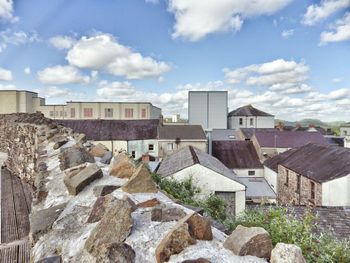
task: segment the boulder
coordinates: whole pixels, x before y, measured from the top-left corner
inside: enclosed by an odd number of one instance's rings
[[[99,144],[93,146],[89,152],[92,156],[96,157],[100,157],[101,158],[109,151],[108,148],[106,148],[103,144],[99,143]]]
[[[129,180],[122,188],[122,190],[128,193],[156,193],[157,191],[157,187],[150,175],[149,171],[148,170],[144,164],[139,166],[135,172]]]
[[[84,147],[81,147],[77,145],[70,147],[62,149],[61,147],[61,152],[59,156],[60,162],[60,168],[62,171],[79,165],[87,162],[91,163],[95,163],[94,157],[87,152]]]
[[[41,259],[35,263],[61,263],[62,261],[61,256],[51,256],[53,257],[48,257]]]
[[[113,243],[106,248],[102,249],[96,257],[96,262],[103,263],[116,263],[114,262],[123,263],[131,263],[135,262],[135,256],[136,256],[135,252],[130,245],[129,245],[125,243],[117,244],[118,243]]]
[[[119,244],[123,243],[130,233],[133,224],[133,220],[131,216],[132,208],[128,200],[124,198],[125,199],[119,199],[113,202],[100,221],[97,225],[92,231],[89,237],[85,243],[85,249],[92,255],[96,256],[100,250],[108,247],[113,244]]]
[[[64,182],[68,190],[69,194],[74,195],[76,195],[80,192],[88,185],[95,180],[103,177],[103,173],[101,169],[95,164],[91,164],[77,173],[74,173],[66,174],[64,178]]]
[[[110,164],[111,160],[113,157],[113,153],[109,151],[107,152],[106,152],[104,156],[101,158],[100,162],[104,164]]]
[[[187,223],[188,225],[189,232],[191,236],[192,237],[199,240],[212,240],[213,238],[212,230],[210,221],[207,219],[201,216],[195,212],[194,212],[181,219],[181,221]]]
[[[75,139],[77,143],[83,143],[87,142],[87,139],[85,134],[81,133],[80,134],[76,134],[74,137],[74,139]]]
[[[272,249],[270,261],[272,263],[304,263],[306,262],[303,256],[302,251],[298,246],[290,244],[279,243],[278,242],[273,250]]]
[[[164,238],[159,244],[156,249],[156,257],[157,263],[166,262],[173,254],[177,254],[184,250],[188,246],[196,243],[196,240],[191,237],[188,231],[188,226],[186,223],[178,222],[167,234]]]
[[[153,207],[161,203],[160,202],[157,198],[156,198],[155,198],[139,203],[137,206],[140,208],[146,208]]]
[[[93,192],[96,197],[104,196],[111,193],[115,190],[119,188],[120,188],[120,186],[114,185],[98,185],[93,188]]]
[[[211,263],[210,261],[204,258],[197,258],[199,259],[189,260],[182,261],[182,263]]]
[[[57,205],[46,209],[35,211],[30,214],[30,234],[31,240],[35,243],[40,237],[41,236],[46,233],[50,230],[53,224],[59,216],[66,206],[67,203],[62,203],[64,204]]]
[[[114,199],[111,195],[108,195],[104,196],[98,197],[94,204],[87,220],[87,223],[92,223],[100,221],[107,209],[111,204]]]
[[[154,221],[162,222],[177,221],[180,219],[185,217],[187,215],[186,214],[181,208],[177,207],[171,207],[164,204],[158,204],[160,205],[156,205],[152,210],[151,215],[151,220]]]
[[[132,160],[124,153],[120,153],[116,156],[115,156],[110,166],[110,175],[120,178],[131,178],[135,170],[135,166]]]
[[[68,142],[68,139],[66,138],[62,138],[62,139],[58,141],[54,144],[53,149],[56,150],[60,148],[62,146]]]
[[[226,248],[230,250],[235,254],[241,256],[249,255],[268,259],[270,258],[271,251],[273,247],[271,239],[267,231],[260,227],[246,227],[239,225],[226,240],[223,245]]]

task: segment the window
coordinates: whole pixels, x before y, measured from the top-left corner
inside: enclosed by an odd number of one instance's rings
[[[84,108],[84,117],[88,117],[89,118],[93,117],[93,109],[91,108]]]
[[[154,145],[153,144],[149,144],[148,147],[149,152],[150,151],[154,151]]]
[[[62,116],[63,118],[63,111],[61,111],[59,113],[61,118]]]
[[[75,108],[71,108],[70,111],[70,116],[71,118],[75,118]]]
[[[315,198],[315,183],[313,182],[310,183],[311,191],[311,200],[313,200],[314,202]]]
[[[67,117],[67,111],[64,111],[64,117]]]
[[[289,180],[289,170],[286,170],[286,180],[285,184],[288,188]]]
[[[136,156],[136,152],[134,151],[133,150],[131,154],[134,159]]]
[[[58,117],[59,116],[59,112],[57,111],[55,111],[55,116]]]
[[[297,175],[297,192],[300,193],[301,180],[301,176],[299,175]]]
[[[168,143],[167,145],[167,149],[168,151],[172,151],[173,149],[173,143]]]
[[[125,111],[125,117],[128,118],[133,118],[133,109],[131,108],[126,108]]]
[[[347,131],[346,130],[343,132],[345,137],[346,135],[347,137]]]
[[[254,119],[252,118],[250,118],[250,126],[253,126],[254,124]]]
[[[255,175],[255,171],[248,171],[248,175],[250,176],[254,176]]]
[[[50,117],[54,117],[54,111],[50,111],[49,115],[50,113]]]
[[[239,125],[243,125],[243,118],[239,118]]]
[[[111,108],[105,108],[105,117],[109,118],[113,117],[113,109]]]
[[[146,114],[146,109],[142,109],[141,112],[141,116],[142,118],[146,118],[147,117]]]

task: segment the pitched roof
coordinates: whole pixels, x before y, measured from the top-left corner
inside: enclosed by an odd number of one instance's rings
[[[275,170],[276,165],[281,165],[299,174],[321,183],[336,179],[350,174],[350,149],[336,146],[329,146],[310,143],[301,147],[287,151],[268,160],[263,164]]]
[[[315,143],[323,145],[328,145],[327,141],[322,134],[318,132],[296,131],[280,131],[276,130],[274,131],[266,132],[256,131],[254,135],[253,135],[257,140],[260,146],[260,147],[277,148],[293,148],[302,146],[309,143]]]
[[[278,129],[274,128],[240,128],[240,129],[242,133],[246,140],[247,139],[251,139],[252,136],[257,132],[274,132]]]
[[[158,118],[151,120],[57,120],[56,122],[64,126],[71,128],[75,132],[80,133],[84,133],[87,137],[88,140],[102,141],[109,140],[132,140],[157,139],[157,129],[159,122]]]
[[[248,141],[240,141],[212,141],[212,155],[221,161],[227,167],[231,169],[244,169],[261,168],[263,167],[260,161],[256,151],[252,142]]]
[[[272,117],[275,116],[268,113],[262,111],[253,107],[253,106],[249,104],[249,105],[244,106],[236,109],[232,111],[228,114],[229,117],[234,116],[270,116]]]
[[[188,140],[206,140],[206,136],[203,129],[201,125],[163,125],[159,127],[159,130],[158,139],[163,140],[173,140],[177,139]]]
[[[196,148],[191,146],[186,147],[182,148],[170,155],[163,159],[161,163],[157,172],[159,174],[162,176],[169,176],[174,174],[184,169],[196,164],[199,164],[207,168],[232,180],[238,181],[237,176],[233,171],[229,169],[216,158]]]
[[[213,129],[211,133],[211,140],[214,141],[229,141],[236,140],[238,139],[237,130],[231,129]]]
[[[265,178],[261,177],[239,177],[239,179],[243,184],[247,186],[246,193],[246,198],[265,198],[276,199],[276,194],[268,183]]]

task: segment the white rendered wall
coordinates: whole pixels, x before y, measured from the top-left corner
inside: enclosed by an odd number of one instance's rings
[[[322,205],[325,206],[350,206],[350,174],[347,176],[345,176],[328,182],[322,183]]]
[[[265,166],[264,167],[264,176],[267,181],[273,190],[277,193],[277,173],[271,169]]]
[[[229,118],[229,129],[250,128],[274,128],[275,125],[274,121],[275,121],[273,116],[232,116],[230,117]],[[239,121],[242,117],[242,124],[241,126]],[[252,125],[251,122],[251,118],[252,120]]]
[[[258,169],[233,169],[233,170],[237,175],[239,177],[264,177],[264,169],[262,168]],[[255,175],[249,175],[248,171],[255,171]]]

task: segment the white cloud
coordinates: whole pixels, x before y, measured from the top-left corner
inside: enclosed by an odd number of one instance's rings
[[[333,77],[332,82],[337,83],[342,82],[342,78],[334,78]]]
[[[25,67],[24,69],[24,73],[28,75],[32,74],[31,73],[31,68],[29,67]]]
[[[104,70],[111,74],[119,76],[124,76],[129,79],[141,79],[147,77],[157,77],[170,70],[171,66],[164,62],[159,62],[150,57],[143,57],[140,53],[134,52],[128,47],[120,44],[118,42],[113,36],[106,34],[100,34],[92,37],[82,37],[69,51],[66,57],[70,64],[80,68],[86,68],[94,70]]]
[[[181,37],[193,41],[197,41],[212,33],[226,31],[230,30],[237,31],[241,29],[244,19],[250,17],[262,15],[270,15],[280,10],[290,3],[293,0],[259,0],[251,1],[229,0],[170,0],[168,10],[175,14],[175,22],[173,36],[174,38]]]
[[[40,95],[45,97],[46,98],[51,98],[64,97],[68,95],[69,93],[70,92],[66,89],[62,89],[55,86],[50,86],[52,87],[47,87],[40,90]]]
[[[12,73],[11,71],[0,67],[0,80],[7,81],[11,81],[13,78]]]
[[[59,50],[69,49],[76,43],[76,39],[72,38],[74,37],[64,36],[56,36],[49,39],[50,44],[52,45]]]
[[[284,38],[288,38],[294,35],[294,29],[289,29],[291,30],[286,30],[282,31],[281,36]]]
[[[145,0],[146,3],[157,4],[159,3],[159,0]]]
[[[6,30],[0,32],[0,52],[7,48],[8,45],[15,45],[17,46],[25,44],[34,42],[39,41],[39,38],[37,33],[35,32],[27,33],[23,31],[11,31],[10,29],[6,29]]]
[[[4,84],[0,83],[0,90],[15,90],[17,89],[15,85],[13,84]]]
[[[18,18],[13,16],[13,0],[0,0],[0,19],[7,21],[14,22],[18,21]]]
[[[41,83],[50,85],[71,84],[75,83],[76,84],[80,83],[81,84],[87,83],[90,81],[90,77],[82,75],[80,71],[76,68],[72,66],[65,66],[57,65],[57,66],[46,68],[41,71],[38,72],[38,78]]]
[[[307,12],[303,15],[302,23],[309,26],[313,25],[320,21],[325,19],[331,15],[338,11],[346,8],[350,6],[350,0],[322,0],[320,4],[318,5],[315,4],[311,5],[307,8]]]
[[[350,94],[350,90],[346,88],[342,88],[342,89],[335,90],[330,92],[327,97],[329,98],[327,99],[334,100],[338,100],[346,98],[348,98]]]
[[[332,31],[326,31],[321,33],[320,40],[320,45],[323,45],[329,42],[338,42],[343,41],[350,40],[350,12],[349,12],[347,13],[346,13],[343,19],[338,20],[335,24],[331,26]]]

